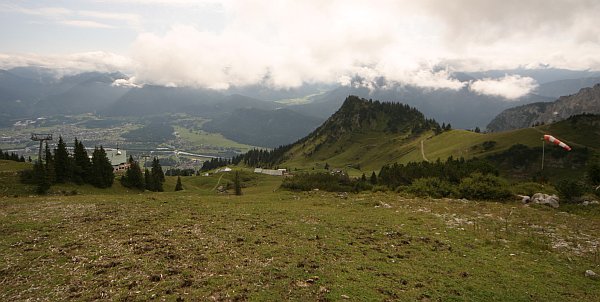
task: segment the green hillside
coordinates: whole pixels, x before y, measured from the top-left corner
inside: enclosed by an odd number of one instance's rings
[[[495,161],[503,170],[517,168],[529,171],[530,176],[538,167],[541,160],[542,134],[551,134],[572,146],[574,151],[568,152],[550,144],[546,144],[548,167],[551,171],[567,170],[567,175],[571,175],[591,158],[600,152],[600,115],[581,115],[553,124],[504,132],[488,133],[477,133],[465,130],[452,130],[440,131],[439,126],[435,121],[426,119],[420,112],[405,105],[398,105],[396,112],[388,104],[351,97],[347,99],[342,107],[320,127],[308,136],[292,145],[276,150],[278,157],[270,163],[295,170],[322,170],[326,164],[331,168],[345,169],[352,177],[378,170],[384,165],[397,162],[404,163],[427,160],[429,161],[444,160],[451,156],[469,158],[489,158]],[[517,167],[511,164],[514,145],[522,145],[520,151],[531,154],[525,160],[528,164]]]
[[[438,123],[425,117],[420,111],[403,104],[382,102],[363,99],[350,95],[345,101],[341,108],[321,126],[307,137],[294,144],[286,153],[284,165],[291,167],[307,168],[314,165],[318,166],[328,164],[333,167],[353,168],[357,170],[379,169],[382,163],[395,162],[416,149],[416,143],[419,138],[432,135],[434,131],[440,131]]]
[[[116,183],[112,188],[98,189],[73,185],[53,186],[48,196],[29,195],[27,187],[18,183],[18,171],[30,164],[0,161],[0,190],[10,195],[0,197],[0,267],[3,278],[0,296],[5,301],[35,300],[186,301],[234,300],[239,301],[508,301],[593,301],[600,295],[597,279],[586,277],[586,270],[600,271],[597,233],[600,229],[599,206],[561,205],[560,212],[549,207],[523,205],[519,202],[483,202],[449,199],[421,199],[395,193],[369,192],[347,195],[320,191],[294,192],[278,189],[282,178],[243,171],[244,195],[219,194],[212,188],[231,180],[232,173],[182,177],[184,191],[173,192],[176,177],[167,177],[164,193],[128,191]],[[78,189],[77,196],[61,192]]]

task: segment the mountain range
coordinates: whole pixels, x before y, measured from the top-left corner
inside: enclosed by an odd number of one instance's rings
[[[541,124],[547,124],[563,120],[575,115],[587,113],[600,113],[600,84],[597,84],[592,87],[584,88],[575,94],[567,96],[563,96],[553,102],[543,102],[533,103],[512,108],[505,110],[497,116],[488,124],[487,129],[491,131],[503,131],[524,128]]]
[[[398,102],[410,105],[439,122],[451,123],[454,128],[472,129],[486,125],[498,114],[507,108],[532,103],[544,103],[553,101],[560,96],[570,94],[599,80],[600,73],[587,71],[577,71],[547,68],[486,71],[473,73],[455,72],[452,77],[466,84],[462,89],[432,89],[389,82],[382,78],[372,83],[356,77],[349,86],[308,83],[298,88],[286,89],[277,89],[256,85],[218,90],[178,87],[122,85],[130,78],[126,75],[118,72],[111,73],[89,72],[71,75],[57,76],[61,71],[31,67],[20,67],[8,70],[0,70],[0,126],[10,126],[20,119],[59,115],[72,115],[91,112],[101,116],[129,116],[140,117],[170,113],[185,113],[213,120],[205,125],[207,131],[218,132],[229,138],[240,141],[266,147],[289,143],[307,134],[335,112],[349,95],[370,99]],[[534,78],[539,84],[538,88],[525,96],[510,101],[502,97],[480,94],[469,89],[469,82],[481,79],[503,77],[508,74],[518,74]],[[264,140],[265,134],[274,139]],[[290,125],[283,126],[286,120],[290,121]]]

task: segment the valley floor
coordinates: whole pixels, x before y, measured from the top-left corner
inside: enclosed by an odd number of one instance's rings
[[[591,301],[600,298],[600,280],[584,276],[586,270],[600,271],[600,209],[596,207],[568,207],[557,210],[514,203],[411,199],[390,193],[341,194],[317,192],[296,193],[277,190],[249,191],[243,196],[206,196],[194,192],[26,197],[1,197],[0,203],[0,301],[40,300],[88,300],[105,299],[115,301],[178,300],[295,300],[304,301],[327,300],[560,301]]]

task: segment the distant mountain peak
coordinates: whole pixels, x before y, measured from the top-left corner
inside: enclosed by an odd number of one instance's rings
[[[586,113],[600,113],[600,83],[591,87],[583,88],[576,94],[561,97],[554,102],[546,103],[534,103],[507,109],[494,118],[488,125],[487,130],[495,132],[529,127],[540,124],[547,124],[563,120],[575,115]]]

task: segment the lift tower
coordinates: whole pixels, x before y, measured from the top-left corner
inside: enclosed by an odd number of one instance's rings
[[[39,149],[38,161],[41,163],[42,159],[42,150],[43,142],[46,141],[52,140],[52,134],[38,134],[32,133],[31,136],[31,140],[40,142]]]

